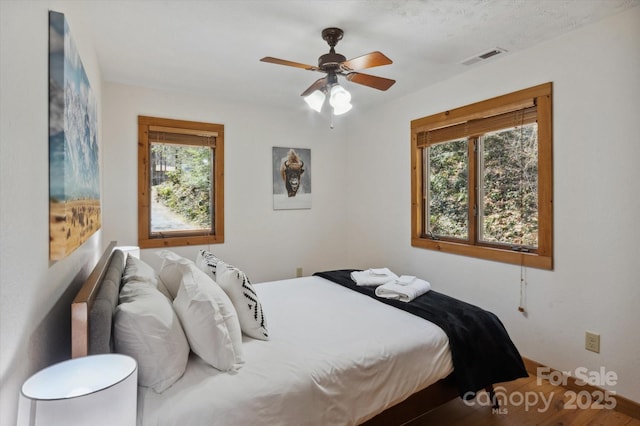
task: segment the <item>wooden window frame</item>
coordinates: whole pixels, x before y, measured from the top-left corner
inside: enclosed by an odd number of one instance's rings
[[[197,245],[218,244],[224,242],[224,125],[218,124],[142,116],[138,116],[138,245],[142,248],[158,248]],[[211,231],[206,233],[187,231],[176,231],[159,234],[151,234],[151,203],[150,149],[149,134],[151,129],[163,129],[161,128],[178,130],[186,135],[196,135],[204,132],[216,135],[215,141],[214,170],[212,182],[213,206]]]
[[[444,252],[519,265],[551,270],[553,266],[553,205],[552,124],[552,83],[546,83],[526,89],[411,121],[411,246]],[[471,200],[476,198],[475,176],[477,172],[474,161],[470,163],[469,171],[470,181],[468,191],[470,199],[469,208],[469,220],[470,228],[468,241],[436,239],[428,235],[424,227],[424,216],[427,210],[425,205],[426,193],[423,165],[423,153],[430,144],[453,139],[462,132],[469,137],[469,128],[477,126],[479,132],[483,131],[481,120],[498,116],[524,110],[525,121],[535,120],[538,125],[538,248],[530,252],[477,242],[476,224],[478,219],[473,213],[474,208]],[[476,155],[473,151],[473,144],[469,142],[469,156]]]

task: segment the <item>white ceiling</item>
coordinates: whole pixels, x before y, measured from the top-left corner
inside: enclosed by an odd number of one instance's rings
[[[319,56],[330,50],[320,34],[323,28],[335,26],[344,30],[345,34],[335,50],[350,59],[378,49],[393,60],[393,64],[372,69],[364,72],[398,80],[386,93],[346,81],[345,86],[353,93],[353,106],[388,101],[482,64],[466,66],[460,63],[470,57],[496,47],[507,49],[505,56],[640,4],[639,0],[287,0],[92,0],[83,3],[87,27],[91,29],[103,78],[108,81],[202,94],[220,99],[292,107],[302,103],[299,94],[323,74],[306,70],[259,62],[260,57],[269,56],[315,65]]]

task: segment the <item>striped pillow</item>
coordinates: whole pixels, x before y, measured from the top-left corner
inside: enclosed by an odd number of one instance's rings
[[[221,259],[216,256],[212,253],[205,250],[200,250],[197,255],[195,263],[197,267],[206,273],[215,281],[216,277],[217,264],[222,261]]]
[[[242,332],[248,336],[256,339],[265,340],[269,340],[266,320],[262,306],[254,289],[245,273],[236,268],[219,260],[216,265],[216,281],[230,298],[236,310],[240,324]]]

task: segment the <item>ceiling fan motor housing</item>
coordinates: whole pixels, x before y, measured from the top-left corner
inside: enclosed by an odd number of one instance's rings
[[[325,72],[331,70],[337,70],[342,62],[346,61],[346,57],[340,54],[336,53],[334,48],[338,42],[338,41],[342,39],[344,34],[343,30],[333,27],[325,28],[322,32],[322,38],[330,45],[330,52],[319,57],[318,62],[318,67]]]
[[[318,67],[326,72],[329,69],[335,69],[339,68],[340,64],[346,60],[346,56],[336,53],[332,52],[323,55],[319,57],[318,62]]]

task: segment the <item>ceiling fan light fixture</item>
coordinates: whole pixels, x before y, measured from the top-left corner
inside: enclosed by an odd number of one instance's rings
[[[345,113],[351,110],[352,108],[352,104],[348,103],[344,104],[343,104],[336,106],[333,107],[333,114],[336,115],[340,115]]]
[[[334,109],[338,108],[339,109],[344,109],[348,105],[350,105],[351,95],[348,91],[338,84],[332,86],[330,92],[330,98],[329,100],[331,105]]]
[[[381,52],[375,51],[347,60],[345,56],[335,51],[336,44],[343,38],[344,32],[340,28],[330,27],[322,30],[322,37],[328,44],[330,48],[329,53],[322,55],[318,58],[318,65],[312,65],[280,59],[268,56],[263,58],[259,61],[324,73],[326,77],[318,79],[302,93],[306,103],[315,111],[320,112],[328,96],[331,109],[331,116],[343,114],[352,109],[351,94],[338,84],[338,75],[351,82],[383,91],[387,90],[394,84],[395,80],[362,73],[361,70],[394,63]],[[331,126],[333,129],[333,120]]]
[[[323,92],[319,90],[315,90],[315,91],[308,95],[304,97],[305,102],[314,110],[318,112],[321,112],[322,107],[324,103],[326,96]]]

